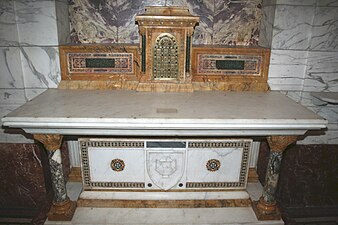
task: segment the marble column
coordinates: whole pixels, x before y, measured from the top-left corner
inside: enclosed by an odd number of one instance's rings
[[[76,202],[70,200],[67,194],[66,188],[66,184],[62,168],[61,152],[62,136],[60,135],[34,134],[34,139],[42,143],[48,152],[48,158],[50,166],[51,175],[53,188],[54,192],[54,197],[53,204],[48,214],[48,219],[56,221],[70,221],[74,214],[76,207]]]
[[[297,140],[297,136],[272,136],[267,138],[270,148],[270,153],[265,180],[263,192],[261,197],[258,202],[253,202],[253,208],[258,220],[278,220],[281,218],[279,210],[277,206],[276,201],[275,195],[278,183],[280,169],[283,151],[291,144]]]

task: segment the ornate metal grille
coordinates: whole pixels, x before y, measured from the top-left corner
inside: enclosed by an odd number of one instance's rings
[[[178,73],[179,69],[178,64],[178,48],[176,40],[174,36],[170,34],[162,34],[156,38],[156,42],[154,46],[153,53],[153,80],[172,80],[178,78]]]

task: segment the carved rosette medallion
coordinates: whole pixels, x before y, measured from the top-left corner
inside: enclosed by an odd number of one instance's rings
[[[112,170],[117,171],[115,172],[120,172],[124,170],[125,166],[125,164],[123,160],[119,159],[113,159],[111,162],[111,166]]]
[[[218,170],[219,170],[219,169],[221,165],[220,161],[216,159],[211,159],[207,161],[206,166],[207,170],[212,171],[210,172],[214,172]]]

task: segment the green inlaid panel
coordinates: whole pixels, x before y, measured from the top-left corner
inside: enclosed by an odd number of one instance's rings
[[[216,60],[216,68],[220,70],[244,70],[244,66],[245,62],[244,60]]]
[[[88,68],[115,68],[115,59],[105,58],[86,58],[85,60],[87,69]]]

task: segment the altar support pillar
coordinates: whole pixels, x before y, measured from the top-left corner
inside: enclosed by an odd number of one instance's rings
[[[258,220],[277,220],[281,219],[280,213],[276,203],[276,199],[275,195],[278,183],[279,176],[282,157],[283,151],[291,144],[297,140],[297,136],[272,136],[267,138],[270,148],[269,162],[268,162],[264,186],[262,195],[259,200],[260,201],[253,202],[253,209],[255,213]]]
[[[35,134],[34,139],[42,143],[47,151],[51,174],[53,191],[54,191],[54,198],[52,206],[48,214],[48,219],[52,221],[68,221],[72,220],[76,207],[76,202],[70,200],[67,194],[66,188],[66,184],[62,168],[61,150],[62,138],[64,138],[60,135]]]

